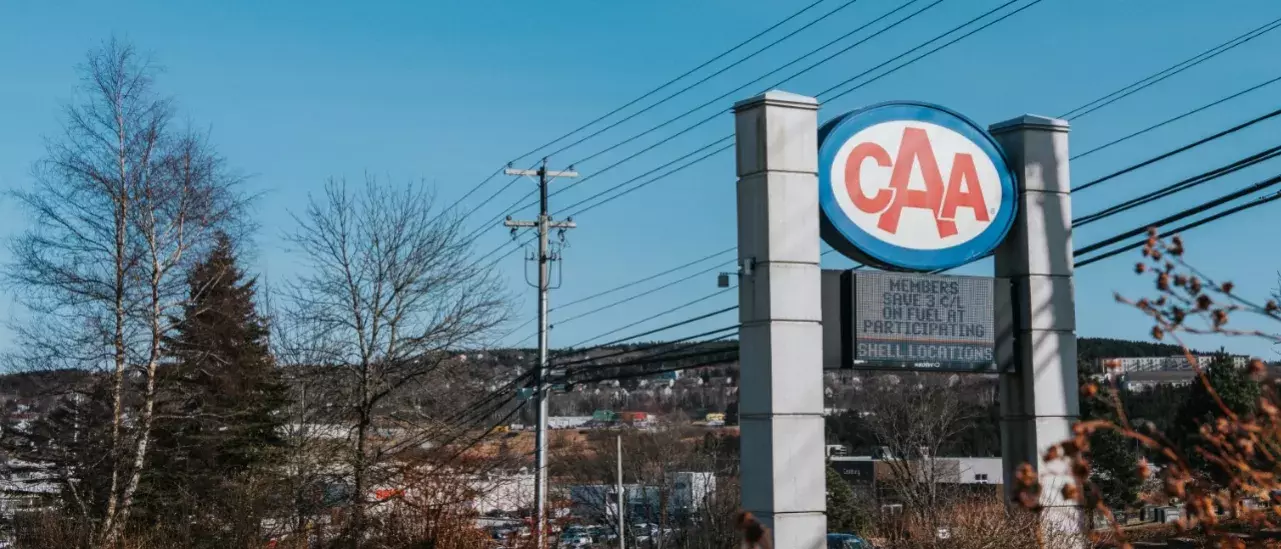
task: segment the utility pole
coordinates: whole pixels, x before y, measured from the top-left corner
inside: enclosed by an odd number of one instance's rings
[[[536,454],[536,476],[535,489],[536,511],[535,524],[537,549],[546,549],[548,472],[547,456],[548,376],[548,292],[550,288],[550,263],[553,259],[549,249],[549,230],[554,229],[571,229],[577,227],[572,220],[554,221],[550,216],[548,202],[548,185],[555,177],[573,178],[579,176],[572,168],[568,171],[548,171],[545,157],[537,170],[506,169],[504,174],[514,176],[537,177],[540,198],[538,219],[534,221],[516,221],[509,217],[503,224],[514,231],[519,228],[536,228],[538,235],[537,261],[538,265],[538,334],[539,346],[535,396],[537,401]]]
[[[624,495],[623,476],[622,457],[621,434],[616,437],[617,459],[617,502],[618,506],[617,513],[618,521],[619,549],[625,549],[625,544],[626,524],[624,516]]]

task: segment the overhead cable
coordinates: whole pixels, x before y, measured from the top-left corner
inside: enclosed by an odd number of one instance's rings
[[[1281,115],[1281,109],[1278,109],[1240,124],[1205,137],[1188,144],[1101,177],[1097,178],[1072,189],[1073,193],[1082,191],[1177,155],[1205,144],[1235,133],[1254,125]]]
[[[1281,77],[1273,78],[1180,114],[1163,120],[1157,123],[1072,156],[1069,160],[1077,160],[1109,148],[1162,127],[1222,104],[1277,82],[1281,81]]]
[[[1145,194],[1122,202],[1100,211],[1086,215],[1072,221],[1072,227],[1077,228],[1155,201],[1244,169],[1267,161],[1281,155],[1281,146],[1274,146],[1231,163],[1180,181]]]
[[[1185,233],[1190,230],[1232,215],[1281,199],[1281,192],[1276,192],[1233,207],[1187,224],[1164,231],[1158,232],[1158,237],[1162,238],[1172,235]],[[1074,267],[1078,268],[1139,248],[1145,244],[1146,239],[1076,262]]]
[[[1160,71],[1065,113],[1058,118],[1071,120],[1080,118],[1153,85],[1222,54],[1276,29],[1281,26],[1281,17],[1204,51],[1192,57]]]
[[[1158,227],[1183,218],[1200,213],[1246,195],[1255,193],[1281,183],[1281,176],[1275,176],[1191,208],[1183,210],[1177,213],[1137,228],[1074,250],[1073,255],[1078,256],[1098,250],[1121,241],[1125,239],[1145,233],[1149,227],[1156,226]]]

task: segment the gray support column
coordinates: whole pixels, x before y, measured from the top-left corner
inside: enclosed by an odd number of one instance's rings
[[[738,243],[740,266],[740,380],[741,475],[743,507],[773,529],[776,549],[821,549],[826,547],[824,438],[817,162],[817,99],[784,92],[772,91],[736,104]]]
[[[990,132],[1002,144],[1017,177],[1018,214],[1007,240],[995,251],[995,276],[1010,278],[1012,293],[998,300],[997,316],[1005,326],[998,328],[998,360],[1005,372],[1001,376],[1002,442],[1007,496],[1013,487],[1013,471],[1024,462],[1036,467],[1042,482],[1043,527],[1079,528],[1084,514],[1060,495],[1064,484],[1073,481],[1062,463],[1049,465],[1042,459],[1048,447],[1071,438],[1071,428],[1079,413],[1071,225],[1068,123],[1063,120],[1027,115],[990,126]]]

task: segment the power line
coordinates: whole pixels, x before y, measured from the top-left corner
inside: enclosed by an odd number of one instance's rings
[[[526,405],[528,401],[521,401],[518,405],[511,410],[504,416],[485,430],[481,435],[477,437],[445,460],[445,463],[450,463],[491,435],[495,429],[506,423],[510,423],[511,419]],[[502,403],[498,409],[516,399],[514,396]]]
[[[582,208],[574,212],[571,217],[580,215],[591,209],[596,208],[672,175],[721,153],[730,150],[735,144],[729,143],[695,159],[622,192],[609,197],[597,203]],[[578,206],[609,193],[638,180],[653,172],[726,141],[733,138],[729,136],[705,145],[696,150],[645,174],[628,180],[605,189],[573,204],[568,209]]]
[[[477,264],[496,253],[507,247],[513,242],[509,240],[499,245],[499,246],[477,258],[473,263]],[[532,238],[518,245],[507,253],[497,258],[488,265],[487,268],[494,266],[498,262],[523,248],[524,245],[532,242]]]
[[[730,247],[676,267],[611,288],[552,308],[551,310],[556,310],[601,297],[620,290],[635,286],[697,264],[727,253],[735,251],[737,247]]]
[[[1237,213],[1281,199],[1281,192],[1276,192],[1187,224],[1159,233],[1159,238],[1184,232]],[[718,359],[699,364],[654,370],[649,370],[618,375],[605,375],[594,378],[575,380],[570,384],[580,384],[606,380],[648,376],[718,364],[730,364],[735,360]],[[1118,240],[1131,237],[1147,232],[1147,227],[1157,226],[1199,213],[1222,202],[1213,201],[1180,213],[1178,217],[1172,216],[1147,225],[1140,229],[1128,232],[1114,238]],[[1076,262],[1075,266],[1079,268],[1140,247],[1145,244],[1143,240],[1103,254]],[[628,364],[633,366],[668,362],[688,357],[668,357],[661,361],[640,361]],[[1281,176],[1267,180],[1274,183],[1281,182]],[[1083,249],[1073,253],[1077,255],[1093,250]],[[622,364],[601,366],[605,368],[616,367]],[[731,352],[726,349],[718,352]]]
[[[1038,4],[1045,0],[1033,0],[1032,2],[983,25],[937,47],[865,82],[826,99],[828,103],[876,81],[918,61],[1005,20],[1021,12]],[[941,39],[994,13],[1020,0],[1010,0],[1010,1],[969,20],[875,67],[816,94],[819,97],[891,63],[927,46],[931,43]]]
[[[718,97],[659,124],[629,138],[604,149],[574,163],[577,164],[588,161],[616,148],[632,141],[642,136],[652,132],[702,109],[732,95],[774,73],[822,49],[818,48],[786,64],[779,68]],[[717,112],[708,117],[703,119],[668,136],[610,165],[598,170],[579,181],[580,184],[590,179],[638,157],[643,154],[652,150],[688,132],[720,118],[723,113]],[[925,10],[920,10],[891,24],[859,42],[860,44],[903,23]],[[818,65],[812,65],[801,71],[795,73],[776,84],[765,89],[767,91],[817,66]],[[698,149],[703,150],[714,146],[719,142],[733,139],[733,134],[721,138]],[[682,169],[712,156],[709,154],[700,159],[685,166]],[[565,187],[557,191],[557,193],[564,191],[571,187]],[[873,23],[870,23],[855,30],[860,30]],[[611,189],[615,189],[623,184],[613,186]],[[885,15],[888,15],[898,11],[897,9]],[[695,152],[684,156],[687,157],[697,153]],[[884,15],[873,22],[883,19]],[[933,7],[937,2],[926,8]],[[721,150],[728,150],[728,146]]]
[[[477,236],[482,233],[491,225],[514,213],[522,207],[521,204],[538,193],[538,189],[535,187],[505,208],[501,210],[498,214],[490,218],[484,223],[478,226],[476,230]],[[536,205],[537,201],[526,205],[527,207]]]
[[[726,312],[737,309],[737,306],[733,306],[685,321],[679,322],[621,338],[583,350],[573,351],[580,353],[620,343],[687,324]],[[608,335],[667,314],[712,298],[728,290],[722,290],[678,306],[646,319],[641,320],[607,333],[599,335],[594,339]],[[700,274],[704,274],[709,271],[703,271],[675,282],[681,282],[691,279]],[[730,248],[706,257],[705,259],[731,251],[736,248]],[[834,248],[821,253],[820,257],[835,252]],[[685,339],[701,337],[709,334],[700,334],[693,336],[689,336]],[[857,265],[850,270],[857,270],[865,267],[865,265]],[[732,261],[715,267],[719,268],[732,263]],[[719,329],[711,333],[722,331],[729,328]]]
[[[1031,3],[1005,15],[999,18],[984,25],[979,28],[972,31],[945,44],[934,49],[929,52],[926,53],[911,60],[906,63],[902,64],[888,72],[884,74],[878,76],[873,79],[872,81],[883,77],[903,67],[920,60],[921,59],[951,45],[963,39],[987,28],[993,25],[1026,9],[1029,8],[1043,0],[1035,0],[1035,1]],[[956,28],[945,33],[944,33],[938,37],[927,42],[916,48],[914,48],[895,58],[890,60],[890,61],[872,69],[872,71],[873,71],[890,63],[897,59],[899,59],[908,55],[915,51],[921,49],[919,48],[924,47],[931,43],[932,43],[943,37],[947,36],[947,35],[952,33],[973,23],[974,22],[979,20],[986,16],[996,12],[998,10],[1006,6],[1011,5],[1017,1],[1018,0],[1012,0],[1012,1],[1002,5],[995,10],[990,11],[973,19],[970,21]],[[830,89],[825,91],[824,93],[826,93],[826,91],[830,91],[846,84],[853,80],[854,79],[850,79],[845,81]],[[841,93],[840,95],[844,95],[851,92],[855,89],[858,89],[856,88],[852,88],[854,89],[846,90],[847,91]],[[623,162],[624,162],[633,158],[638,155],[633,155],[633,156],[623,160]],[[664,174],[663,176],[659,176],[659,178],[655,178],[655,181],[656,180],[667,175],[670,175],[670,173],[668,174]],[[722,139],[728,139],[732,138],[732,134],[731,136]],[[866,82],[862,85],[867,85],[865,84],[872,82],[870,81]],[[617,196],[614,197],[606,200],[612,200],[613,198],[617,198]],[[684,131],[687,131],[692,128],[691,126],[691,128],[688,128]],[[653,146],[652,146],[648,149],[645,150],[649,150],[653,148]],[[619,328],[621,329],[619,330],[627,328],[625,326],[624,328]],[[614,166],[618,166],[617,162]],[[649,182],[644,183],[648,185]],[[576,213],[580,213],[583,211],[580,211]],[[870,73],[871,71],[868,72],[868,73],[864,73],[866,74]],[[704,149],[708,147],[706,146],[705,145]],[[645,151],[641,151],[642,153],[645,152]],[[602,336],[597,336],[600,337],[604,337]],[[599,205],[601,204],[597,204],[595,205]],[[658,143],[660,144],[663,142]],[[711,144],[714,145],[715,143]],[[609,167],[612,168],[613,166]],[[653,180],[649,181],[652,182]],[[578,203],[581,204],[582,202]],[[577,203],[575,206],[578,205]],[[676,136],[671,136],[674,137]],[[727,146],[726,149],[728,148]],[[608,169],[610,168],[605,168]],[[644,185],[643,183],[642,186]],[[599,196],[601,195],[596,195]],[[591,197],[594,198],[596,197]],[[712,296],[707,296],[710,297]],[[702,298],[705,299],[707,298]],[[700,301],[702,300],[697,300]],[[665,314],[667,313],[662,313]]]
[[[732,325],[678,339],[655,343],[656,344],[630,349],[623,349],[612,353],[582,358],[570,361],[554,364],[553,367],[569,367],[578,364],[597,361],[618,356],[646,351],[655,348],[694,340],[732,330],[738,330],[739,324]],[[588,351],[576,351],[575,354],[580,354]]]
[[[981,27],[896,67],[861,84],[857,87],[845,91],[832,98],[840,97],[853,91],[858,88],[876,81],[896,71],[958,42],[1038,3],[1044,0],[1035,0],[1029,4]],[[720,118],[721,113],[717,113],[705,118],[630,155],[583,178],[580,183],[625,163],[678,137],[701,126]],[[960,29],[973,23],[1002,8],[1012,4],[1020,0],[1012,0],[998,7],[972,19],[961,25],[943,33],[936,37],[927,41],[922,44],[903,53],[878,66],[855,77],[855,79],[865,75],[930,44]],[[879,30],[876,34],[884,32],[920,13],[919,11],[899,20],[884,29]],[[702,150],[713,147],[719,142],[732,139],[734,134],[730,134],[700,148]],[[645,131],[648,132],[668,124],[693,112],[693,110],[664,122],[658,126]],[[728,150],[731,146],[727,146],[686,165],[682,169],[698,162],[702,161],[723,150]],[[850,82],[854,79],[848,79],[824,92],[833,90]],[[599,196],[605,192],[621,187],[625,183],[608,188],[595,196]],[[557,191],[557,193],[567,190],[572,187],[565,187]],[[800,72],[791,75],[788,79],[798,76]],[[770,88],[783,84],[785,80]],[[589,159],[600,154],[598,153],[587,158]],[[657,180],[670,174],[655,178]],[[585,161],[585,159],[575,163],[577,164]],[[739,90],[734,90],[731,94]],[[645,184],[654,182],[650,181]],[[924,9],[934,6],[932,5]]]
[[[1274,118],[1281,115],[1281,108],[1233,127],[1221,131],[1188,144],[1109,174],[1090,181],[1072,190],[1073,193],[1087,189],[1179,154],[1237,132],[1258,123]]]
[[[503,169],[501,168],[492,173],[478,184],[475,185],[462,196],[454,201],[450,206],[445,209],[446,212],[451,211],[467,198],[500,174],[502,173]]]
[[[595,346],[599,348],[614,345],[630,340],[675,328],[738,309],[738,304],[685,320],[681,321],[644,332],[621,338]],[[580,342],[570,347],[572,348],[618,332],[645,322],[685,308],[721,294],[721,291],[672,308],[652,316]]]
[[[894,14],[919,0],[911,0],[905,4],[871,21],[852,30],[832,41],[811,50],[781,66],[752,80],[684,112],[610,146],[589,155],[576,162],[580,163],[589,161],[638,139],[705,108],[711,106],[820,51],[839,41],[849,37]],[[769,90],[813,69],[839,55],[880,35],[917,16],[940,3],[944,0],[936,0],[931,4],[901,19],[849,46],[837,53],[790,75],[771,86],[764,89]],[[678,135],[706,122],[701,122],[675,135]],[[719,112],[713,115],[713,119],[721,117]]]
[[[488,409],[484,407],[494,400],[507,393],[524,379],[529,377],[536,373],[536,368],[529,368],[524,373],[511,381],[488,393],[476,402],[462,408],[451,416],[441,421],[443,427],[448,427],[453,424],[462,422],[469,415],[481,410],[479,415],[466,422],[466,426],[461,427],[459,433],[450,438],[443,446],[451,444],[473,425],[494,413],[508,402],[515,398],[515,393],[494,407]],[[418,436],[400,444],[418,444],[435,436],[439,431]]]
[[[1177,121],[1201,112],[1272,84],[1281,81],[1281,77],[1276,77],[1263,82],[1183,113],[1104,144],[1072,156],[1069,160],[1076,160],[1093,154]]]
[[[1276,177],[1259,183],[1196,207],[1125,233],[1093,245],[1088,246],[1076,251],[1073,255],[1082,255],[1127,238],[1142,234],[1149,226],[1166,224],[1171,221],[1191,216],[1231,200],[1281,182],[1281,177]],[[1207,218],[1171,231],[1176,232],[1193,228],[1223,217],[1281,198],[1281,192],[1276,194],[1258,199],[1247,204],[1238,206]],[[663,330],[689,323],[738,308],[735,306],[673,324],[659,329]],[[1084,266],[1121,252],[1117,251],[1081,261],[1077,266]],[[650,334],[650,331],[617,341],[601,345],[606,346]],[[734,328],[728,327],[699,335],[702,336],[709,335]],[[669,342],[652,345],[646,349],[673,343]],[[1120,251],[1130,250],[1142,244],[1135,244]],[[607,356],[641,351],[637,349]],[[560,366],[584,362],[580,361],[561,364]],[[646,372],[639,375],[651,375],[659,372]],[[597,357],[589,360],[596,360],[605,357]]]
[[[512,162],[531,155],[607,118],[639,102],[678,81],[702,69],[815,7],[825,0],[818,0],[805,7],[726,51],[647,92],[623,105],[597,118],[530,151],[515,158]],[[631,115],[552,153],[554,155],[631,119],[681,94],[742,63],[851,5],[858,0],[848,0],[847,2],[787,35],[721,69],[715,73],[660,100]],[[499,220],[534,194],[530,192],[521,198],[498,215]],[[491,200],[511,186],[514,181],[492,196]],[[497,172],[481,183],[482,186],[495,176]],[[483,225],[490,225],[495,220],[491,220]],[[475,191],[475,187],[468,195]]]
[[[1219,45],[1204,51],[1199,54],[1122,88],[1061,115],[1060,118],[1071,120],[1082,117],[1173,76],[1244,44],[1281,26],[1281,17]]]
[[[727,364],[732,364],[738,361],[738,357],[727,359],[714,359],[703,362],[690,365],[672,367],[662,369],[613,375],[604,375],[597,377],[579,380],[574,380],[573,385],[611,380],[618,380],[639,377],[643,377],[678,371],[682,371],[699,368]]]
[[[1029,8],[1042,1],[1043,0],[1034,0],[1034,1],[995,20],[990,22],[959,37],[930,51],[896,67],[887,72],[876,77],[854,88],[848,89],[835,97],[839,97],[849,93],[862,86],[868,84],[893,72],[898,70],[940,50],[958,42],[963,39],[973,35],[1022,11]],[[824,93],[833,90],[850,82],[853,80],[869,73],[909,54],[952,33],[981,19],[1005,7],[1013,4],[1019,0],[1012,0],[971,20],[934,38],[917,47],[907,51],[893,59],[875,67],[869,71],[857,76],[853,79],[849,79],[823,92]],[[686,129],[681,132],[649,147],[601,171],[604,171],[609,169],[638,156],[638,155],[666,142],[673,138],[702,124],[712,119],[708,119]],[[602,202],[575,212],[575,215],[581,214],[592,207],[598,206],[634,190],[671,174],[678,170],[674,170],[655,178],[623,193],[610,198]],[[729,146],[727,146],[701,158],[685,165],[678,169],[683,169],[688,166],[708,158],[713,154],[720,152],[724,150],[728,150]],[[590,200],[599,196],[610,190],[618,188],[639,178],[634,178],[633,180],[623,183],[587,199]],[[702,149],[705,149],[716,144],[716,141],[703,147]],[[897,22],[893,25],[896,25],[915,15],[915,14]],[[730,135],[717,141],[720,141],[734,137]],[[587,200],[577,202],[574,206],[580,205]],[[601,172],[596,173],[583,179],[587,179],[595,175],[597,175]],[[883,29],[879,32],[883,32],[888,29]]]
[[[633,119],[638,116],[669,100],[722,74],[763,52],[789,39],[855,3],[859,0],[848,0],[843,4],[812,21],[798,28],[755,51],[685,87],[652,104],[575,141],[549,154],[555,155],[563,152]],[[652,129],[615,146],[619,146],[646,133]],[[587,161],[604,152],[603,151],[579,162]],[[919,0],[910,0],[914,2]]]
[[[1281,182],[1281,176],[1276,176],[1262,181],[1191,208],[1179,212],[1143,226],[1081,248],[1074,251],[1072,255],[1077,256],[1092,252],[1120,241],[1144,233],[1150,226],[1160,226],[1204,211],[1249,194],[1254,193],[1275,185]]]
[[[566,377],[585,371],[613,368],[619,369],[631,366],[644,366],[664,362],[668,362],[714,355],[723,354],[731,351],[724,349],[712,349],[684,354],[674,354],[682,351],[722,340],[726,338],[736,336],[736,332],[709,340],[692,343],[680,347],[659,352],[634,360],[614,364],[583,366],[567,369]]]
[[[504,394],[514,388],[527,378],[532,378],[537,372],[537,366],[531,366],[525,370],[525,372],[508,382],[491,391],[479,401],[467,406],[452,416],[442,421],[447,424],[460,421],[468,414],[473,412],[492,401],[500,395]]]
[[[1266,161],[1281,155],[1281,146],[1275,146],[1245,158],[1233,162],[1229,164],[1177,182],[1157,190],[1112,206],[1103,210],[1082,217],[1072,221],[1072,227],[1077,228],[1172,195],[1210,181],[1217,179],[1246,168]]]
[[[731,247],[703,257],[688,263],[636,280],[627,283],[565,304],[551,309],[552,311],[598,298],[672,273],[724,254],[734,251],[737,247]],[[618,301],[592,311],[561,321],[557,324],[566,322],[628,302],[696,278],[700,276],[732,264],[736,261],[732,260],[707,269],[703,270],[647,291],[635,296]],[[504,339],[534,321],[531,319],[503,335],[498,340]],[[519,341],[514,345],[518,346],[534,336],[531,335]]]
[[[737,309],[737,305],[727,308],[655,328],[636,334],[623,337],[607,342],[580,349],[574,348],[585,342],[563,348],[557,354],[556,358],[577,354],[582,354],[620,344],[624,342],[686,325]],[[730,329],[736,329],[738,324],[728,327],[719,329],[703,334],[697,334],[683,338],[653,345],[642,349],[655,347],[702,337]],[[616,330],[595,336],[587,341],[597,339],[635,325],[635,323]],[[667,310],[664,314],[678,310],[701,301],[702,299]],[[577,363],[577,360],[553,365],[557,367]],[[626,352],[633,352],[640,349],[634,349]],[[593,360],[604,357],[594,357]]]
[[[652,294],[725,267],[737,261],[731,260],[729,261],[695,273],[649,290],[622,299],[589,311],[560,320],[555,323],[558,326],[621,305]]]
[[[1086,153],[1084,154],[1089,154],[1123,141],[1151,130],[1179,119],[1195,113],[1226,101],[1262,87],[1281,79],[1281,78],[1277,78],[1252,87],[1210,104],[1173,118],[1151,127],[1139,131],[1108,144]],[[918,60],[943,48],[955,43],[960,40],[972,35],[997,23],[1022,11],[1031,7],[1041,0],[1038,0],[1033,2],[1007,14],[976,29],[945,44],[927,53],[912,60],[907,63],[895,68],[890,71],[891,72]],[[951,33],[958,29],[959,29],[993,13],[998,10],[1013,3],[1011,2],[1001,6],[978,17],[940,36],[941,37]],[[819,94],[820,96],[862,76],[863,75],[859,75],[833,87]],[[621,194],[597,204],[576,212],[575,215],[579,215],[588,209],[602,204],[620,196]],[[664,175],[642,184],[637,187],[624,192],[630,192],[638,188],[654,181],[669,174],[664,174]],[[843,92],[836,97],[847,94],[862,86],[870,82],[870,81],[861,85]],[[602,192],[576,204],[573,206],[576,206],[581,203],[601,195],[605,193]],[[900,58],[920,48],[919,47],[908,51],[894,59]],[[1097,181],[1086,184],[1088,185],[1081,187],[1084,188],[1097,184],[1102,181]],[[890,61],[872,69],[873,71],[882,66],[894,61],[892,58]],[[727,150],[730,147],[726,147],[714,152],[719,152],[723,150]],[[1218,136],[1212,136],[1209,140],[1222,136]],[[1242,128],[1237,128],[1226,133],[1231,133],[1231,132]],[[878,78],[885,76],[888,72],[877,77]],[[1115,174],[1109,177],[1114,177],[1120,174]],[[933,39],[925,44],[935,41]],[[864,75],[872,72],[868,70],[868,73],[864,73]],[[1128,170],[1138,169],[1134,167]],[[1242,127],[1247,126],[1251,123],[1248,123]],[[1202,143],[1197,143],[1192,146],[1198,145]],[[1163,156],[1162,158],[1169,157],[1167,156]],[[1177,152],[1172,153],[1177,155]],[[1154,160],[1152,161],[1160,160],[1159,159]]]
[[[1281,192],[1277,192],[1228,209],[1199,220],[1159,233],[1158,236],[1162,238],[1173,234],[1179,234],[1228,216],[1281,199]],[[1146,239],[1075,263],[1077,268],[1091,264],[1140,247],[1147,241]]]
[[[745,40],[645,93],[626,103],[556,138],[512,159],[508,165],[533,154],[622,111],[721,59],[816,7],[826,0],[817,0]],[[449,207],[446,211],[451,210],[504,171],[501,167],[472,188]],[[501,190],[482,203],[482,205],[495,198],[513,184],[514,180]],[[857,0],[851,0],[848,3],[820,18],[820,20],[845,7]],[[734,63],[740,63],[764,50],[764,48]],[[675,96],[676,94],[646,108],[646,110]],[[469,217],[470,213],[464,217]]]
[[[461,223],[468,219],[480,209],[489,204],[499,196],[522,179],[524,176],[515,176],[508,183],[492,194],[487,198],[479,203],[460,218],[457,222]],[[537,167],[537,163],[529,168],[531,170]],[[482,227],[486,227],[491,223],[486,223]],[[475,188],[467,194],[475,191]],[[500,171],[505,171],[505,169]]]
[[[537,147],[530,151],[517,157],[515,160],[526,157],[554,144],[635,104],[651,96],[659,91],[723,58],[773,30],[785,24],[822,3],[826,0],[817,0],[803,8],[723,52],[632,100],[619,107],[584,124],[573,130]]]
[[[711,259],[734,251],[737,247],[731,247],[695,260],[685,264],[602,291],[552,308],[548,311],[553,311],[596,299],[618,291],[636,286]],[[643,295],[648,295],[676,284],[690,280],[702,274],[706,274],[710,270],[704,270],[647,292]],[[531,319],[500,337],[499,340],[504,339],[520,329],[532,323],[535,319]],[[641,296],[634,296],[633,298],[616,303],[610,306],[617,305]],[[733,261],[717,265],[713,270],[727,265]],[[528,337],[516,343],[518,345],[528,339]]]

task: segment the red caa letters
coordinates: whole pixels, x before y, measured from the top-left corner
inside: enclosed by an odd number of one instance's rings
[[[946,186],[944,184],[932,146],[925,130],[920,128],[905,127],[897,156],[893,161],[884,148],[873,142],[862,142],[852,150],[845,164],[845,181],[848,193],[854,206],[868,214],[881,213],[877,226],[890,234],[897,234],[902,208],[920,208],[932,211],[940,239],[958,234],[955,219],[958,208],[970,208],[979,222],[990,222],[989,216],[972,155],[958,152],[954,157]],[[870,196],[865,193],[860,181],[860,175],[865,161],[870,161],[881,167],[893,169],[888,187],[880,189]],[[918,165],[924,180],[925,190],[907,188],[914,165]]]

